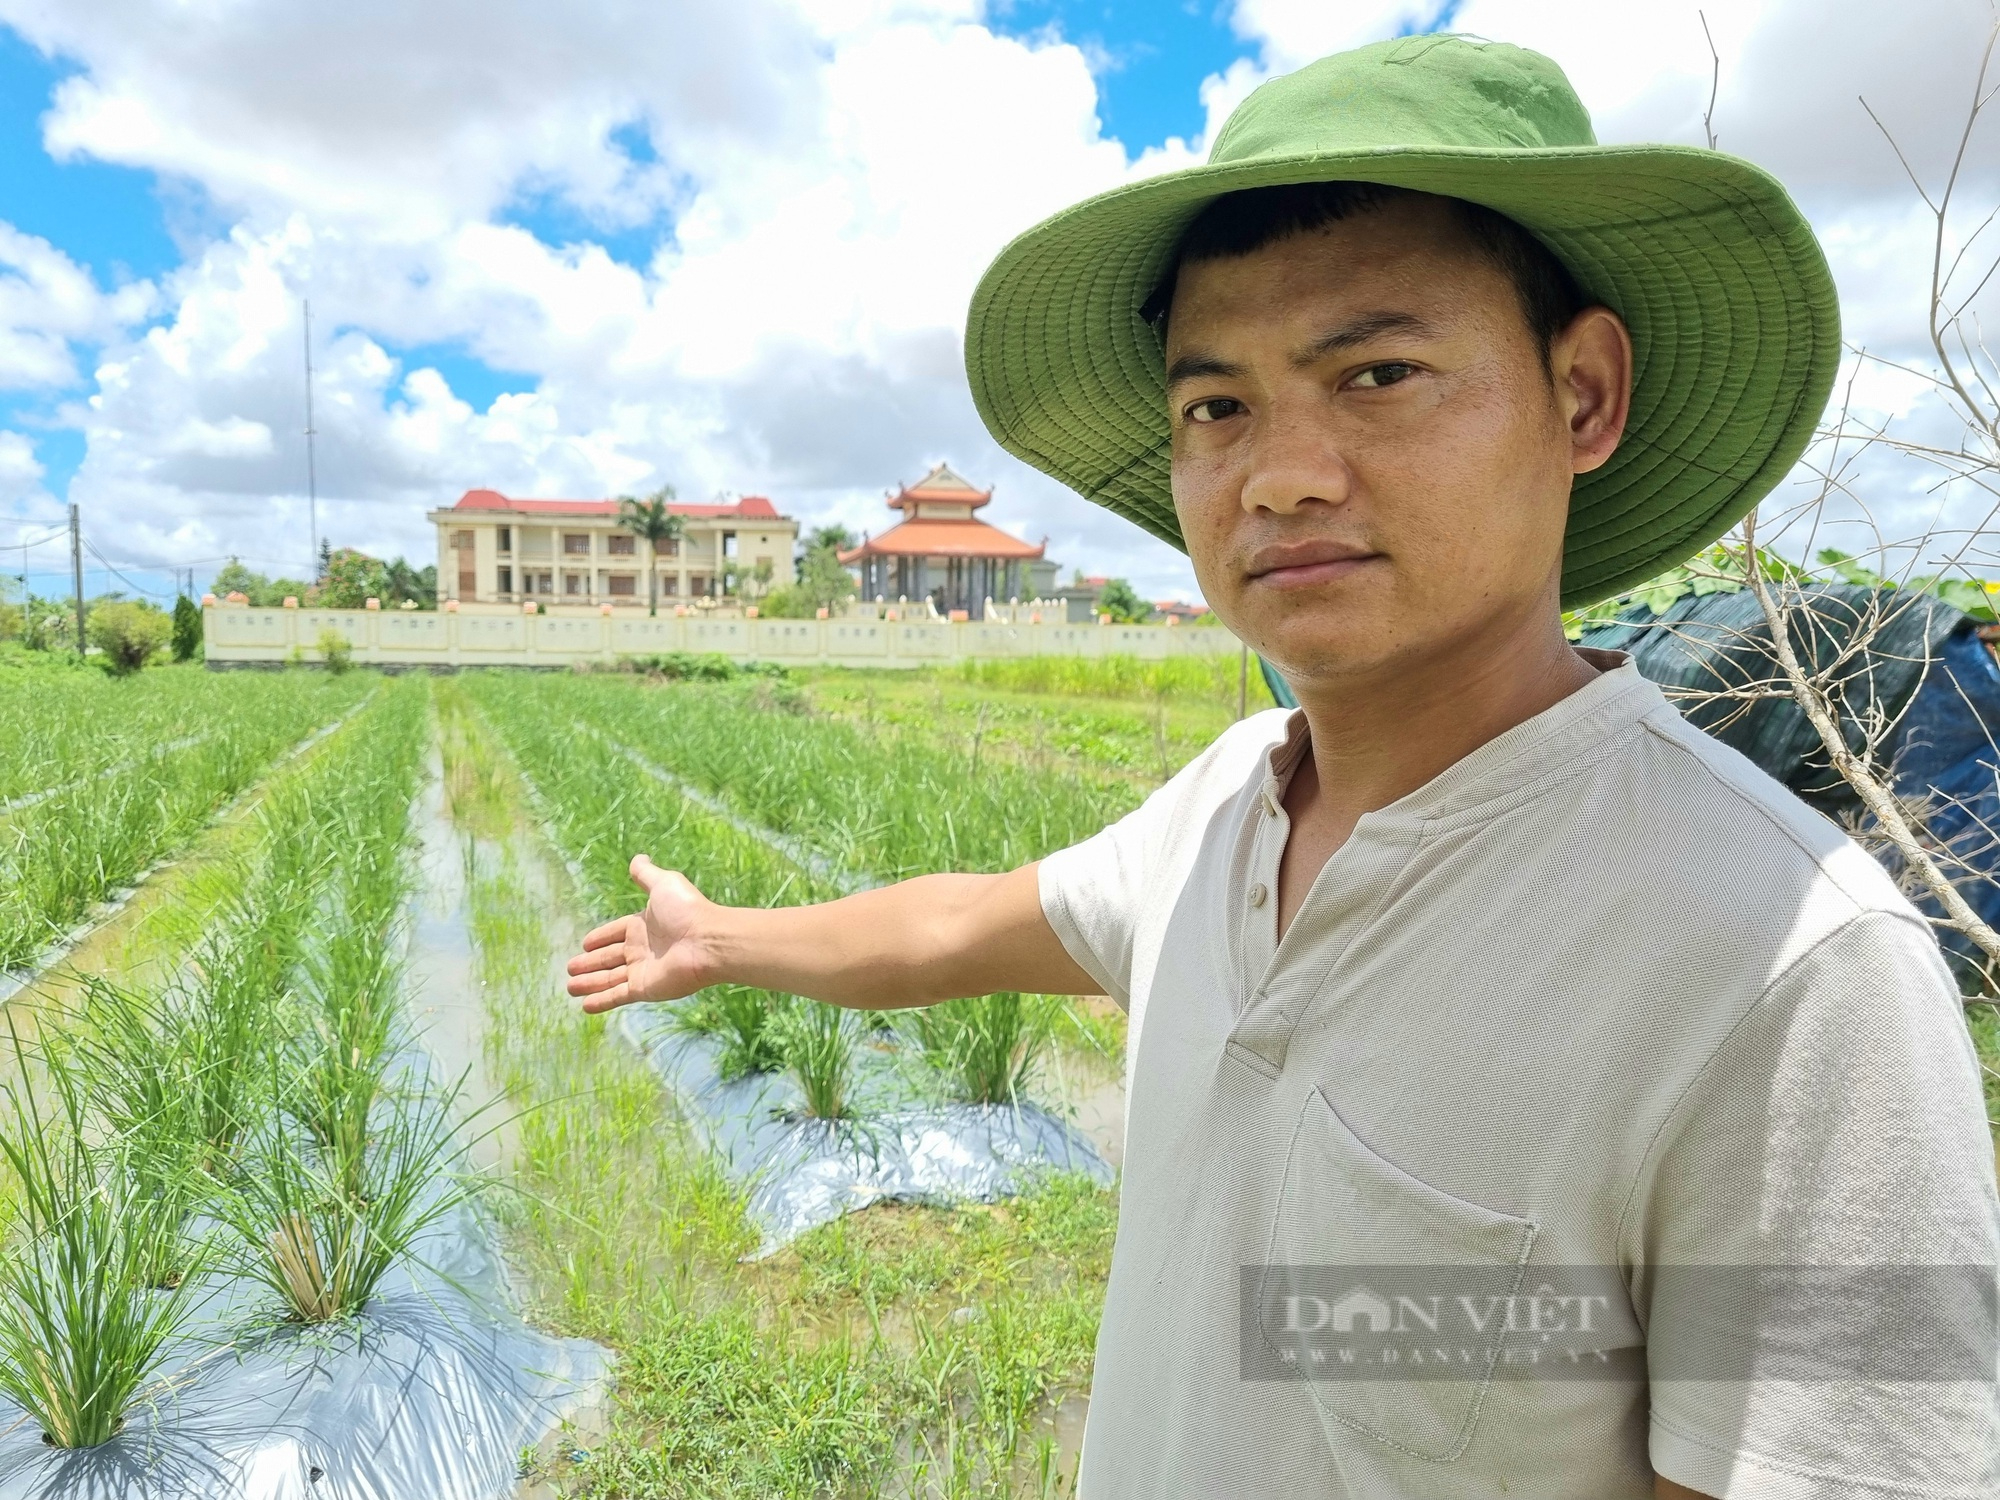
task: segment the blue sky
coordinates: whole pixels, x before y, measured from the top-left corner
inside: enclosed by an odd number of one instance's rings
[[[1205,123],[1198,89],[1206,76],[1223,72],[1237,57],[1250,55],[1254,49],[1231,31],[1228,5],[1211,0],[1158,0],[1152,4],[1110,3],[1106,0],[1005,0],[992,6],[989,22],[1002,33],[1030,38],[1052,31],[1090,52],[1098,68],[1101,119],[1105,132],[1135,151],[1175,136],[1192,141]]]

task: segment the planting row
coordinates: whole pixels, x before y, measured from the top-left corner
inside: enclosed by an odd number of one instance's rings
[[[961,1201],[947,1211],[874,1212],[825,1224],[772,1257],[738,1261],[761,1242],[755,1197],[708,1136],[717,1101],[669,1091],[605,1026],[556,999],[560,959],[575,939],[515,808],[531,807],[571,859],[582,903],[589,911],[629,910],[635,894],[623,871],[631,847],[646,847],[689,868],[723,850],[703,874],[718,892],[773,851],[735,845],[743,830],[688,806],[593,736],[573,734],[560,712],[543,721],[478,714],[465,678],[438,688],[451,816],[476,851],[467,863],[490,1060],[521,1115],[512,1159],[522,1191],[501,1201],[517,1215],[510,1247],[548,1317],[619,1349],[618,1388],[601,1436],[542,1451],[531,1472],[581,1498],[860,1495],[959,1497],[1066,1493],[1068,1462],[1051,1418],[1067,1395],[1086,1385],[1115,1213],[1114,1196],[1082,1174],[1036,1174],[1004,1207]],[[895,1150],[896,1131],[879,1117],[838,1125],[793,1121],[794,1137]],[[772,1107],[802,1094],[778,1073],[747,1074],[727,1092],[759,1101],[773,1131]],[[781,859],[740,888],[813,892],[813,879]],[[695,1006],[629,1007],[620,1017],[693,1011]],[[521,795],[522,770],[539,780],[539,795]]]
[[[15,673],[0,696],[0,813],[54,788],[67,786],[129,761],[226,729],[230,721],[270,701],[325,693],[325,680],[294,681],[257,674],[209,673],[190,668],[117,678],[92,670]],[[344,689],[350,702],[353,684]]]
[[[129,736],[110,735],[110,747],[77,752],[78,773],[16,797],[0,814],[0,969],[20,967],[62,936],[97,903],[131,882],[156,861],[178,850],[226,804],[262,777],[281,755],[352,708],[369,688],[359,679],[241,676],[225,691],[210,690],[196,674],[161,674],[174,688],[138,698],[133,720],[148,725],[143,749]],[[107,710],[99,691],[125,692],[129,684],[109,682],[96,691],[62,690],[54,696],[71,720],[38,730],[60,744],[91,745],[94,717]],[[23,722],[41,710],[22,710]]]
[[[257,814],[257,837],[236,853],[234,898],[169,978],[150,990],[92,980],[78,1014],[44,1020],[38,1043],[15,1042],[0,1148],[15,1181],[13,1227],[0,1261],[0,1390],[30,1415],[52,1448],[92,1447],[110,1440],[171,1365],[187,1365],[189,1351],[247,1331],[192,1327],[224,1281],[262,1288],[266,1323],[323,1323],[358,1311],[419,1233],[453,1205],[458,1150],[445,1112],[416,1076],[398,1073],[395,1014],[407,816],[425,734],[424,684],[395,684],[314,756],[272,784]]]
[[[1015,824],[995,823],[1009,792],[1026,824],[1047,839],[1058,821],[1087,817],[1092,793],[1013,768],[994,771],[994,786],[970,794],[962,765],[944,809],[922,805],[942,791],[951,760],[911,741],[885,749],[857,738],[843,724],[764,714],[700,691],[648,692],[615,680],[481,676],[465,681],[533,785],[557,843],[568,852],[597,910],[627,910],[635,899],[626,864],[640,850],[688,875],[710,898],[727,904],[766,906],[829,899],[844,889],[722,816],[703,810],[643,767],[656,754],[804,842],[832,854],[873,851],[905,862],[890,866],[912,874],[952,864],[934,850],[919,864],[924,835],[941,831],[960,850],[979,849],[990,866],[1032,857],[1048,845],[1021,839]],[[1070,1009],[1060,998],[1005,992],[901,1012],[856,1012],[742,985],[721,985],[668,1010],[667,1025],[714,1043],[713,1071],[724,1084],[758,1073],[789,1072],[804,1116],[836,1120],[853,1112],[855,1090],[864,1073],[878,1074],[878,1094],[915,1093],[975,1104],[1016,1103]],[[885,798],[909,815],[845,825],[846,838],[811,837],[806,817],[780,799],[784,786],[820,809],[838,807],[834,794],[806,779],[814,769],[839,779],[852,795]],[[869,1040],[901,1043],[896,1050],[921,1065],[890,1080],[857,1049]],[[735,760],[722,754],[722,737],[731,723],[737,727]]]
[[[593,729],[715,794],[757,824],[800,841],[849,873],[889,881],[941,870],[996,871],[1017,866],[1093,833],[1131,808],[1138,799],[1132,786],[1097,779],[1053,775],[945,745],[918,734],[873,735],[853,723],[766,706],[756,688],[683,684],[662,690],[622,676],[530,678],[481,674],[467,683],[496,722],[532,718]]]

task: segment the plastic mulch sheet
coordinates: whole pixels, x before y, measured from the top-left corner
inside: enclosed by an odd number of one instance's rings
[[[608,1366],[605,1352],[592,1342],[549,1338],[527,1327],[509,1308],[502,1265],[477,1214],[464,1208],[430,1233],[415,1253],[423,1265],[396,1269],[359,1318],[318,1329],[275,1323],[270,1292],[247,1281],[219,1280],[205,1292],[168,1364],[164,1390],[129,1415],[124,1431],[95,1449],[64,1451],[46,1445],[34,1420],[0,1400],[0,1497],[9,1500],[498,1500],[516,1492],[521,1453],[594,1398]]]
[[[720,1158],[732,1179],[749,1186],[747,1214],[763,1238],[754,1256],[768,1255],[809,1229],[879,1201],[938,1203],[993,1200],[1018,1193],[1038,1175],[1054,1171],[1083,1173],[1108,1186],[1114,1173],[1087,1138],[1074,1126],[1035,1104],[981,1105],[922,1101],[894,1052],[863,1041],[856,1047],[856,1119],[829,1121],[800,1116],[801,1096],[788,1076],[767,1073],[724,1082],[716,1071],[717,1045],[708,1038],[676,1032],[666,1007],[637,1005],[617,1011],[612,1023],[638,1048],[673,1093],[691,1123]]]

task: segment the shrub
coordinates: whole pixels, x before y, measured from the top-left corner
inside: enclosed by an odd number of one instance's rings
[[[322,661],[330,673],[340,676],[352,666],[352,645],[344,633],[332,627],[321,630],[317,644]]]
[[[171,647],[173,658],[176,662],[188,662],[201,653],[203,642],[203,618],[199,607],[187,595],[180,595],[176,599],[172,614]]]
[[[728,657],[719,653],[668,652],[655,654],[619,656],[611,671],[678,681],[730,681],[742,675],[784,679],[787,674],[785,666],[776,663],[752,662],[740,666]]]
[[[168,644],[171,626],[166,614],[149,604],[133,601],[119,601],[96,606],[88,612],[86,626],[88,641],[99,649],[109,670],[116,675],[126,675],[138,671]]]

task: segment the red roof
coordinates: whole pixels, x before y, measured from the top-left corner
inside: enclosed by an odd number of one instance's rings
[[[527,499],[509,497],[493,489],[469,489],[451,509],[583,516],[592,515],[617,515],[620,503],[615,499],[595,500]],[[730,517],[779,519],[779,513],[768,497],[747,496],[732,504],[714,504],[670,502],[667,509],[673,514],[698,518]]]
[[[889,497],[888,504],[893,508],[903,508],[907,514],[917,504],[966,505],[967,513],[988,503],[992,495],[992,489],[981,491],[944,463],[940,463],[915,484],[901,487],[897,493]]]
[[[844,565],[868,556],[927,556],[1017,559],[1042,557],[1047,543],[1031,545],[982,521],[971,519],[907,519],[880,535],[838,555]]]

